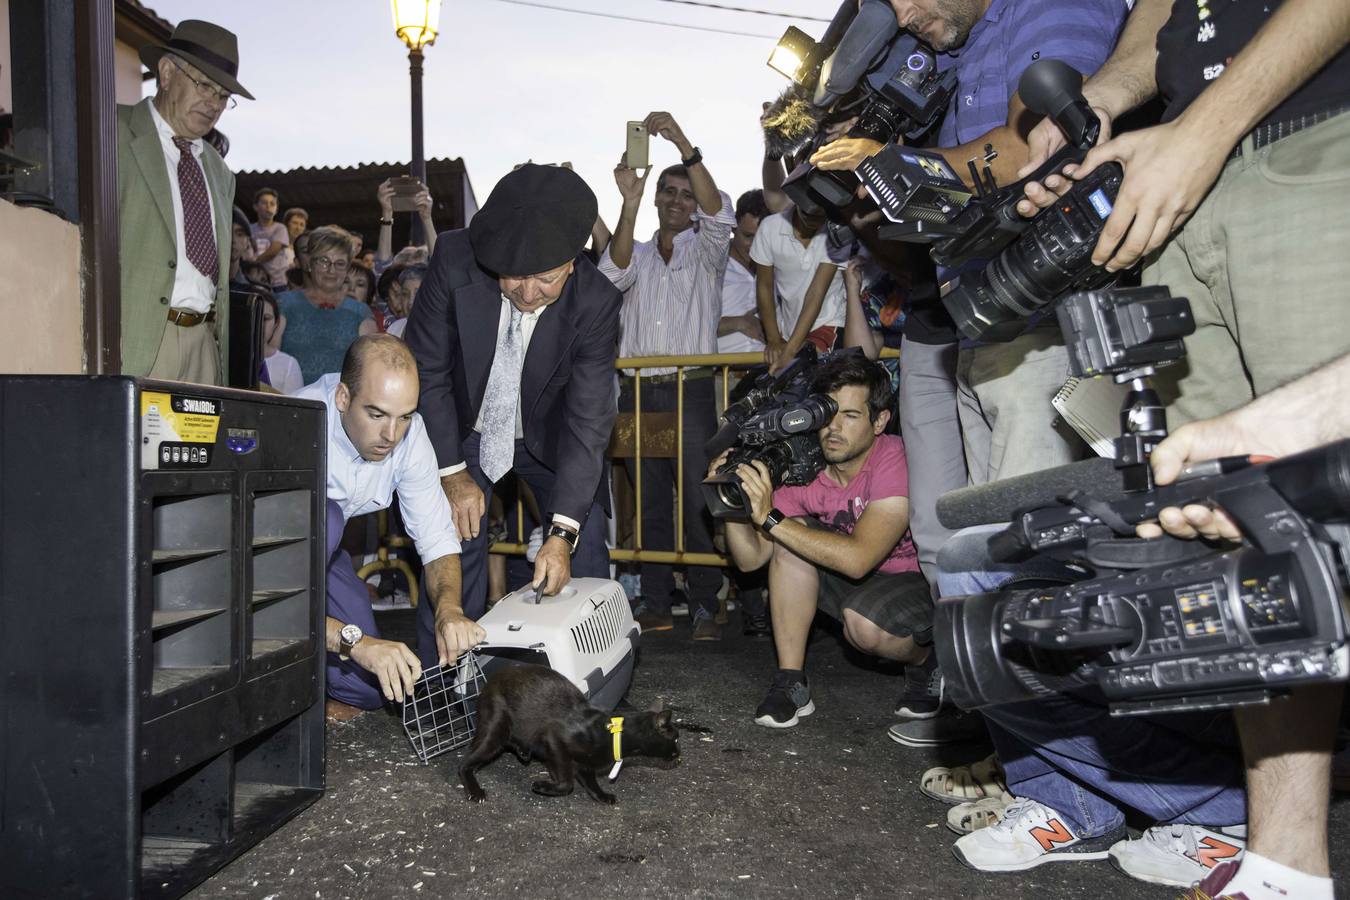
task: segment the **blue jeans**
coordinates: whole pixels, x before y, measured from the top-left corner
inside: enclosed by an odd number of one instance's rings
[[[462,541],[461,557],[462,575],[461,602],[466,616],[476,620],[485,613],[487,596],[487,561],[489,542],[486,510],[491,504],[493,485],[479,468],[479,436],[475,431],[462,443],[462,450],[468,470],[484,494],[485,510],[476,539]],[[571,564],[572,577],[609,578],[609,555],[605,540],[606,516],[598,503],[593,503],[586,520],[582,522],[578,545]],[[555,474],[531,455],[522,441],[516,441],[512,470],[530,485],[547,523],[552,521],[551,497]],[[417,607],[418,655],[424,669],[438,664],[434,625],[435,611],[432,602],[423,601]]]
[[[1017,563],[996,563],[989,558],[987,544],[989,539],[1006,528],[1007,523],[972,526],[961,530],[945,542],[938,554],[937,560],[938,572],[937,581],[940,597],[954,597],[996,591],[1015,576],[1061,578],[1072,581],[1072,577],[1061,563],[1050,559],[1034,559]]]
[[[1246,822],[1243,762],[1231,716],[1226,713],[1191,713],[1133,717],[1111,717],[1105,699],[1093,688],[1079,693],[1057,695],[1032,701],[986,707],[981,709],[1013,794],[1035,800],[1059,812],[1079,837],[1093,837],[1108,833],[1124,822],[1123,807],[1135,810],[1157,822],[1225,826]],[[982,526],[957,533],[939,554],[939,585],[942,597],[993,591],[1016,575],[1051,575],[1059,564],[1049,561],[1033,561],[1029,564],[994,564],[984,551],[988,537],[1003,526]]]
[[[1079,837],[1099,836],[1124,823],[1123,807],[1136,810],[1155,822],[1226,826],[1247,821],[1242,758],[1230,714],[1222,713],[1172,714],[1144,717],[1111,717],[1101,695],[1087,694],[1061,695],[1028,702],[986,707],[982,711],[1012,793],[1041,802],[1061,814]]]

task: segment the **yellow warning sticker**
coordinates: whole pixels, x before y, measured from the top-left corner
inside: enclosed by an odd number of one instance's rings
[[[220,428],[220,400],[199,397],[180,397],[174,394],[164,394],[157,391],[144,391],[140,396],[140,429],[148,444],[157,444],[164,440],[187,444],[216,444],[216,431]]]

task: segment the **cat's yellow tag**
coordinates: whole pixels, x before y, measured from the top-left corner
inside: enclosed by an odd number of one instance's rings
[[[622,766],[621,741],[624,719],[620,717],[612,717],[608,729],[613,737],[613,754],[615,762],[608,775],[608,780],[612,782],[616,779]]]

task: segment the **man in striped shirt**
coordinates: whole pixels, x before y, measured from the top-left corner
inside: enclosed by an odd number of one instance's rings
[[[614,172],[623,200],[622,213],[599,268],[623,293],[619,357],[710,354],[717,352],[717,334],[721,311],[721,290],[735,218],[729,195],[719,192],[700,154],[668,112],[653,112],[645,120],[648,132],[674,143],[683,163],[665,169],[658,178],[655,201],[660,226],[649,242],[634,242],[635,222],[650,168],[640,177],[623,159]],[[714,431],[716,416],[711,368],[697,367],[683,372],[683,508],[684,550],[695,553],[714,553],[711,520],[701,495],[700,481],[708,464],[702,448]],[[674,496],[677,468],[675,459],[645,459],[641,465],[643,549],[674,550]],[[722,574],[717,567],[690,566],[687,570],[690,615],[694,640],[720,640],[721,628],[714,620]],[[643,601],[636,615],[645,632],[672,630],[670,608],[674,590],[673,567],[665,564],[642,565]],[[679,375],[672,367],[654,367],[641,370],[642,412],[670,412],[676,409]],[[632,369],[621,385],[619,408],[626,413],[634,411]]]

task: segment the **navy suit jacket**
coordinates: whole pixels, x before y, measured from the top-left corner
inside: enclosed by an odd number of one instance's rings
[[[608,490],[603,481],[605,458],[616,412],[615,367],[622,295],[585,256],[578,256],[561,296],[542,313],[533,332],[523,365],[521,384],[523,435],[527,451],[556,474],[550,510],[584,524],[593,501],[608,509]],[[462,444],[478,419],[497,344],[502,300],[497,277],[477,265],[466,229],[441,233],[405,330],[405,339],[416,357],[420,381],[419,410],[442,468],[463,462]]]

